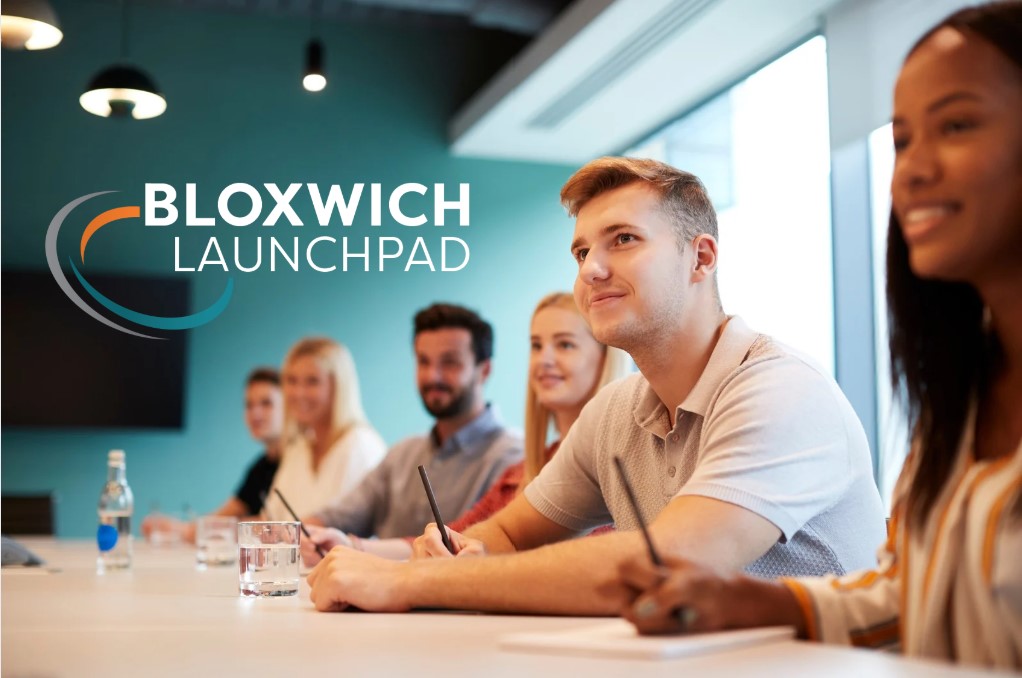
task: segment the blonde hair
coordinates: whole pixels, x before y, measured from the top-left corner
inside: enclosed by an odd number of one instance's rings
[[[330,414],[330,432],[327,444],[331,445],[357,426],[369,424],[362,405],[358,377],[353,358],[345,346],[329,338],[323,337],[308,337],[300,340],[291,348],[285,358],[281,372],[286,383],[288,369],[298,358],[311,357],[327,372],[332,388],[332,400]],[[284,435],[286,440],[290,440],[301,433],[285,399]]]
[[[524,473],[521,488],[536,477],[547,461],[546,449],[549,431],[554,419],[554,414],[550,409],[540,403],[528,377],[526,390],[524,458]],[[600,344],[603,351],[601,375],[592,391],[586,397],[586,403],[605,385],[630,373],[631,369],[631,360],[627,353],[619,349]],[[533,320],[541,310],[552,307],[566,309],[579,313],[571,293],[557,292],[545,296],[537,305],[532,316]]]

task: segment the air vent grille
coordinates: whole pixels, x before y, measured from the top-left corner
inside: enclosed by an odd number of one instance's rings
[[[550,130],[556,128],[584,104],[639,63],[648,55],[674,36],[688,23],[696,18],[718,0],[675,0],[637,29],[621,46],[592,68],[575,84],[560,95],[528,122],[529,128]]]

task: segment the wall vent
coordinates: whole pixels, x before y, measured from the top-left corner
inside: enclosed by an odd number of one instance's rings
[[[527,126],[535,129],[550,130],[556,128],[584,104],[596,96],[604,89],[646,58],[651,53],[678,34],[686,24],[690,23],[718,0],[675,0],[637,29],[613,52],[587,72],[578,82],[555,99],[544,109],[527,122]]]

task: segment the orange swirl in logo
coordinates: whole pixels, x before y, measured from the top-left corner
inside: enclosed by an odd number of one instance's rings
[[[229,278],[222,294],[212,305],[199,312],[184,316],[167,317],[144,314],[121,305],[105,296],[88,282],[75,265],[72,257],[67,257],[71,269],[81,286],[97,303],[121,317],[144,327],[165,330],[186,330],[201,326],[213,320],[225,309],[232,295],[234,283],[233,278]],[[60,265],[57,245],[61,226],[72,210],[90,199],[117,191],[101,191],[79,197],[65,205],[52,219],[46,233],[45,250],[47,263],[56,283],[73,303],[94,319],[116,330],[141,338],[158,339],[164,338],[146,334],[121,326],[98,312],[87,303],[70,284]],[[122,206],[102,213],[91,220],[83,233],[80,243],[80,254],[83,265],[87,245],[93,235],[102,227],[115,221],[131,218],[140,218],[140,206]]]
[[[99,229],[111,222],[126,218],[136,218],[140,217],[140,206],[123,206],[106,211],[95,217],[88,225],[82,235],[80,246],[81,261],[84,263],[85,251],[89,240]]]

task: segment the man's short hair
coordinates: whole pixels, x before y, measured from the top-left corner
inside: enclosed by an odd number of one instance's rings
[[[683,246],[702,234],[709,234],[717,241],[718,233],[716,212],[703,184],[696,176],[656,160],[619,157],[602,157],[588,163],[576,172],[563,186],[560,195],[562,203],[572,217],[576,217],[581,209],[592,199],[606,192],[637,182],[642,182],[654,190],[660,197],[661,209],[675,227],[679,245]]]
[[[418,312],[414,319],[414,336],[418,336],[420,332],[451,328],[460,328],[468,330],[471,335],[473,350],[477,364],[490,359],[493,354],[494,339],[492,326],[473,311],[464,307],[452,304],[436,303]]]
[[[275,368],[266,366],[262,366],[254,369],[250,372],[245,382],[246,388],[255,383],[268,383],[275,386],[280,387],[281,380],[279,371]]]

